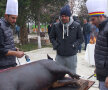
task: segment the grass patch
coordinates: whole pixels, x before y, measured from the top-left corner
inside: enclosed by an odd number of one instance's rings
[[[36,44],[29,43],[24,45],[16,44],[16,47],[20,49],[20,50],[25,52],[34,50],[38,49],[38,45]],[[42,48],[51,47],[52,49],[52,44],[48,45],[42,45]]]
[[[53,48],[52,45],[53,44],[48,44],[50,45],[42,45],[42,48],[44,48],[48,47]]]
[[[33,44],[29,43],[30,44],[21,45],[17,44],[16,47],[25,52],[38,49],[38,48],[37,44]]]

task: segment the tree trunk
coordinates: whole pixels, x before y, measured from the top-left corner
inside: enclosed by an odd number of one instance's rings
[[[45,32],[47,32],[47,21],[45,24]]]
[[[28,31],[26,27],[26,25],[25,25],[21,27],[20,34],[20,43],[23,45],[28,43]]]
[[[40,31],[40,14],[38,17],[38,29],[37,33],[38,39],[38,47],[40,50],[41,46],[41,42]]]
[[[36,21],[35,21],[35,32],[36,32]],[[36,20],[36,19],[35,19]]]
[[[30,33],[30,29],[29,22],[28,23],[28,33]]]

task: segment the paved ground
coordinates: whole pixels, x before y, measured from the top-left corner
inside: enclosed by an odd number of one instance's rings
[[[83,79],[84,78],[87,79],[87,77],[88,77],[94,73],[94,70],[95,68],[89,65],[84,59],[85,51],[81,50],[83,51],[80,53],[78,53],[78,63],[77,67],[78,65],[77,70],[77,74],[81,75]],[[47,58],[47,54],[48,54],[53,58],[55,58],[56,52],[51,48],[43,48],[41,49],[35,50],[27,52],[25,52],[28,56],[29,54],[29,56],[31,60],[31,62],[36,61],[42,59],[46,59]],[[97,82],[95,83],[94,86],[93,86],[88,90],[99,90],[98,87],[98,81],[95,80],[97,79],[94,77],[89,80],[92,80]],[[25,64],[29,62],[26,62],[25,58],[24,57],[20,59],[19,60],[21,64]]]

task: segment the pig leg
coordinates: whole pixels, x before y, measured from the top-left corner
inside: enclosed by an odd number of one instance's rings
[[[39,64],[41,64],[46,68],[52,73],[56,75],[59,75],[61,78],[61,74],[63,77],[65,74],[69,74],[72,78],[77,78],[78,80],[80,76],[76,74],[73,74],[70,69],[67,68],[59,64],[54,61],[49,60],[48,62],[46,61],[47,62],[44,61]]]

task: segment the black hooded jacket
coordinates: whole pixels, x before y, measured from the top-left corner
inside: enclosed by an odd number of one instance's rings
[[[50,40],[53,45],[53,47],[56,51],[57,49],[57,54],[63,56],[72,56],[76,54],[77,52],[77,48],[83,41],[83,36],[81,30],[80,24],[74,21],[73,21],[71,25],[70,24],[69,29],[68,33],[69,31],[69,36],[67,36],[67,33],[64,37],[64,40],[63,37],[63,24],[62,26],[61,22],[57,23],[52,26],[52,29],[50,35]]]

